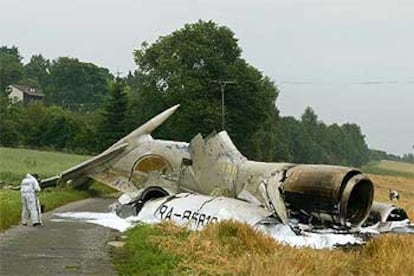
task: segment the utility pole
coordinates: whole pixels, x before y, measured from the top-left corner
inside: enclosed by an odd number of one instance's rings
[[[120,71],[118,67],[117,70],[116,74],[117,78],[121,78],[120,77],[123,72]]]
[[[238,84],[238,82],[237,81],[227,80],[212,80],[209,82],[216,83],[220,86],[221,96],[221,111],[222,124],[221,126],[223,131],[225,128],[225,124],[224,105],[224,98],[225,88],[227,84]]]

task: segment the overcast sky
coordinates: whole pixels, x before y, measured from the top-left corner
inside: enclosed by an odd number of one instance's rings
[[[0,45],[17,46],[27,62],[32,54],[40,54],[50,59],[62,56],[70,56],[108,68],[114,73],[118,71],[125,73],[136,68],[133,60],[132,51],[140,46],[143,41],[154,42],[160,35],[166,35],[188,23],[192,23],[198,20],[212,20],[233,30],[243,51],[243,57],[251,64],[275,81],[281,91],[277,105],[283,115],[299,117],[307,106],[311,106],[323,121],[330,123],[354,122],[361,126],[369,147],[397,154],[413,152],[414,136],[414,0],[408,0],[257,0],[253,1],[233,0],[70,0],[0,0]]]

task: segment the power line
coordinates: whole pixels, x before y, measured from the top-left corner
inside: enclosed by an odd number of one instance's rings
[[[326,85],[399,85],[414,84],[414,80],[412,81],[407,81],[385,80],[374,80],[352,81],[321,81],[305,80],[297,80],[293,81],[285,80],[286,81],[281,81],[277,82],[278,84],[285,85],[309,85],[313,86],[313,85],[317,86]]]
[[[233,84],[252,83],[256,83],[262,80],[263,79],[257,79],[259,80],[251,81],[244,81],[226,80],[209,80],[209,82],[218,84],[220,88],[221,94],[221,108],[222,126],[222,130],[226,129],[225,128],[225,123],[224,104],[224,97],[225,89],[226,85]]]

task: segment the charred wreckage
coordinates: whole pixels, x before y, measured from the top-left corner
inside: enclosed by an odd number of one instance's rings
[[[173,114],[180,105],[176,105],[159,114],[117,142],[102,153],[55,176],[42,180],[42,185],[46,186],[69,182],[73,185],[80,185],[92,179],[99,181],[123,193],[115,205],[116,213],[121,217],[136,216],[149,219],[162,220],[172,220],[180,224],[190,225],[194,229],[198,229],[210,223],[226,219],[233,219],[254,225],[283,224],[289,225],[296,233],[324,228],[350,232],[357,231],[363,226],[381,225],[383,232],[390,231],[386,224],[391,221],[408,221],[407,213],[397,206],[373,201],[374,186],[371,180],[358,169],[339,166],[257,162],[249,160],[240,153],[231,140],[226,131],[212,134],[204,138],[199,134],[192,139],[190,143],[153,139],[151,133]]]

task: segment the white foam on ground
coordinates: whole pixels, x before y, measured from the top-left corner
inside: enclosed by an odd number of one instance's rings
[[[302,235],[297,235],[286,225],[278,224],[276,225],[260,225],[256,227],[271,236],[277,241],[281,243],[295,247],[310,247],[316,249],[333,248],[337,245],[354,244],[363,244],[363,240],[351,234],[318,233],[309,233],[307,232]],[[132,227],[139,221],[137,217],[129,217],[125,219],[119,217],[114,213],[79,212],[69,212],[65,213],[56,213],[53,215],[60,218],[53,221],[63,221],[61,219],[82,221],[99,225],[123,232]],[[140,222],[154,224],[160,221],[156,219],[151,219]]]
[[[54,213],[54,216],[61,218],[59,219],[50,219],[56,222],[63,220],[61,219],[82,221],[99,225],[113,229],[123,232],[125,231],[134,225],[134,222],[119,217],[114,213],[109,213],[87,212],[67,212],[63,213]]]
[[[279,224],[277,225],[262,225],[257,227],[272,237],[277,241],[283,244],[289,245],[295,247],[308,247],[318,249],[334,248],[335,246],[342,245],[353,244],[351,245],[359,244],[363,244],[364,242],[362,239],[352,234],[323,233],[318,233],[304,232],[299,235],[295,234],[288,225]]]
[[[405,220],[399,221],[379,222],[373,226],[363,227],[360,230],[361,233],[364,233],[377,234],[389,232],[404,233],[414,233],[414,224],[410,224],[412,223],[407,219]]]

